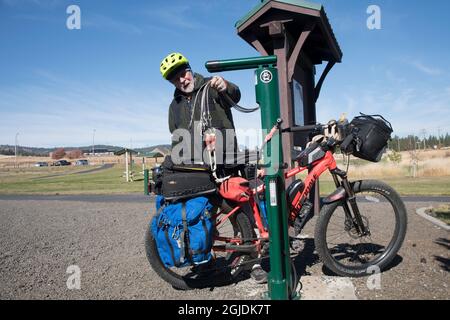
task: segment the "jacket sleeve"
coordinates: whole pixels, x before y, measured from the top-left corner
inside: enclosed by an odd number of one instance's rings
[[[175,125],[173,109],[173,104],[171,104],[169,108],[169,114],[168,118],[169,130],[172,135],[175,130],[176,130],[176,125]]]

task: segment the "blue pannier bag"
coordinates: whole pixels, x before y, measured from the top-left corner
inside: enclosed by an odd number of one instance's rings
[[[184,267],[190,265],[196,265],[207,263],[212,257],[211,251],[212,245],[212,239],[214,224],[212,220],[212,211],[213,207],[205,197],[198,197],[182,202],[165,204],[163,196],[158,196],[156,200],[156,207],[158,211],[151,223],[151,231],[155,240],[160,258],[166,267]]]

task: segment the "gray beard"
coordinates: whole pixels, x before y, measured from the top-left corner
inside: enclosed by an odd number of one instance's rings
[[[195,84],[193,80],[188,86],[189,87],[185,88],[180,87],[179,90],[184,93],[187,94],[191,94],[194,90],[194,88]]]

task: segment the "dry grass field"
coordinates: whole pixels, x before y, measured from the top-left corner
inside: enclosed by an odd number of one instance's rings
[[[401,161],[397,162],[389,161],[389,153],[384,155],[382,160],[378,163],[372,163],[351,157],[348,166],[348,175],[350,180],[371,179],[381,180],[390,185],[403,195],[428,195],[432,196],[443,195],[450,195],[450,150],[429,150],[425,151],[419,151],[414,154],[410,152],[401,152]],[[320,188],[323,195],[331,193],[335,188],[332,178],[330,174],[324,173],[320,179]],[[342,155],[336,155],[338,167],[347,171],[347,164]],[[415,172],[412,164],[416,163]],[[305,174],[299,176],[299,178],[304,178]]]
[[[380,163],[371,163],[366,161],[362,161],[354,158],[350,160],[349,173],[353,178],[362,178],[397,177],[413,177],[413,171],[414,155],[410,152],[401,152],[401,161],[397,163],[393,162],[388,159],[388,154],[385,155]],[[450,150],[428,150],[426,151],[418,151],[415,155],[417,163],[416,172],[416,177],[441,177],[450,176]],[[338,163],[343,169],[347,165],[342,161],[342,157],[337,156]]]
[[[53,162],[49,157],[17,157],[18,167],[15,168],[15,156],[0,156],[0,193],[5,194],[42,194],[123,193],[143,192],[143,161],[142,157],[134,157],[133,170],[135,174],[134,182],[126,183],[123,176],[125,160],[123,156],[105,156],[87,157],[91,166],[43,167],[36,167],[32,166],[38,161]],[[450,195],[450,150],[418,151],[415,156],[408,152],[402,152],[400,161],[392,162],[386,154],[380,163],[372,163],[351,157],[348,169],[349,180],[370,179],[375,179],[384,181],[392,186],[402,195]],[[330,174],[324,174],[320,179],[321,194],[330,194],[335,188]],[[104,163],[114,165],[96,172],[80,174],[84,171],[101,167]],[[346,171],[347,165],[341,155],[336,155],[338,166]],[[152,168],[155,163],[155,159],[145,159],[145,168]],[[414,177],[412,167],[414,156],[416,160],[415,176]],[[163,159],[159,158],[157,162],[161,163]]]

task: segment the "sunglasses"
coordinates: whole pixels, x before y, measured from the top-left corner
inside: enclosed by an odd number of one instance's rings
[[[182,66],[179,70],[175,70],[168,76],[167,80],[171,81],[169,82],[173,82],[180,81],[178,80],[182,77],[185,77],[187,73],[191,71],[190,68],[186,67],[187,66]]]

